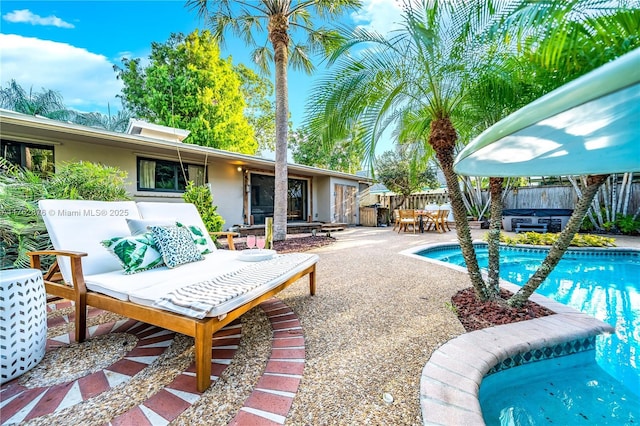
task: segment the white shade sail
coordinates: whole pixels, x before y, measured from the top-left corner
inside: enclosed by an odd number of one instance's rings
[[[502,177],[576,175],[640,172],[640,48],[629,53],[553,91],[524,107],[487,129],[462,150],[457,157],[454,166],[455,172],[462,175]]]

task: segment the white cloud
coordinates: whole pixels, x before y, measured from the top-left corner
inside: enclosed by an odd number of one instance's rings
[[[369,30],[372,30],[382,34],[386,34],[391,31],[395,30],[399,28],[399,23],[402,22],[402,8],[403,0],[364,0],[361,7],[357,12],[353,12],[351,16],[355,23]]]
[[[32,25],[51,26],[62,28],[74,28],[74,25],[67,22],[55,16],[42,17],[33,13],[27,9],[15,10],[4,15],[3,19],[9,22],[16,23],[27,23]]]
[[[122,82],[116,79],[116,74],[113,70],[113,64],[104,56],[68,44],[9,34],[0,34],[0,43],[3,47],[0,56],[0,69],[2,69],[2,83],[3,88],[12,78],[25,90],[41,91],[42,89],[58,91],[62,95],[64,104],[68,107],[85,112],[107,112],[107,105],[110,105],[112,113],[121,109],[121,102],[115,96],[121,92]]]

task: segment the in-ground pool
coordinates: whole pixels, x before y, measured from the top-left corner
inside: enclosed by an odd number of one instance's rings
[[[596,342],[596,364],[579,366],[577,370],[589,371],[599,377],[581,379],[584,384],[582,392],[594,387],[596,383],[603,383],[612,376],[624,401],[631,399],[636,406],[632,406],[636,413],[635,422],[640,422],[640,374],[640,250],[582,249],[568,251],[548,278],[538,289],[538,293],[593,316],[612,325],[616,330],[616,334],[599,336]],[[526,248],[501,246],[500,278],[522,286],[536,270],[546,255],[546,250],[541,248]],[[418,253],[425,257],[460,266],[466,266],[458,245],[434,246]],[[579,390],[573,389],[571,398],[564,392],[552,392],[559,398],[575,403],[583,399]],[[478,244],[475,249],[481,267],[486,269],[487,261],[486,244]],[[557,370],[548,369],[549,373],[559,377]],[[532,401],[531,395],[522,398]],[[523,391],[528,392],[532,388],[526,387]],[[578,358],[568,357],[572,362]],[[512,390],[504,393],[514,395]],[[562,374],[569,371],[565,369]]]

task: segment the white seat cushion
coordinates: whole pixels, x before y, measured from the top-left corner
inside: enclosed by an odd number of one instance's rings
[[[121,271],[109,272],[85,277],[87,289],[122,300],[128,300],[134,303],[147,306],[153,306],[158,299],[178,289],[238,270],[257,263],[238,260],[240,251],[219,250],[204,256],[206,260],[182,265],[173,269],[162,267],[146,271],[133,275],[126,275]],[[256,288],[213,307],[206,316],[217,316],[225,314],[275,287],[318,261],[317,255],[309,255],[309,259],[303,263],[289,270],[277,279],[265,282]]]
[[[95,275],[85,276],[86,285],[89,290],[101,293],[122,300],[130,300],[139,304],[133,295],[145,294],[142,300],[146,298],[153,300],[165,294],[173,288],[201,281],[214,274],[229,272],[241,267],[246,263],[236,259],[240,252],[225,250],[218,250],[213,253],[206,255],[203,261],[189,263],[172,269],[165,266],[130,275],[125,275],[122,269]]]
[[[43,220],[55,249],[59,250],[85,252],[89,255],[82,258],[83,274],[88,275],[98,274],[110,271],[122,271],[122,267],[116,258],[101,245],[100,241],[115,237],[131,235],[125,219],[140,219],[136,203],[132,201],[113,202],[80,200],[40,200],[38,205],[43,214]],[[71,282],[70,261],[65,257],[59,257],[58,260],[63,277],[66,282]]]

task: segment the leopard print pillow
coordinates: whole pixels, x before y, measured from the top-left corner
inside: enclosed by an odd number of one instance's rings
[[[172,268],[188,263],[203,260],[204,258],[193,239],[188,229],[172,225],[170,226],[149,226],[148,229],[152,232],[167,267]]]

